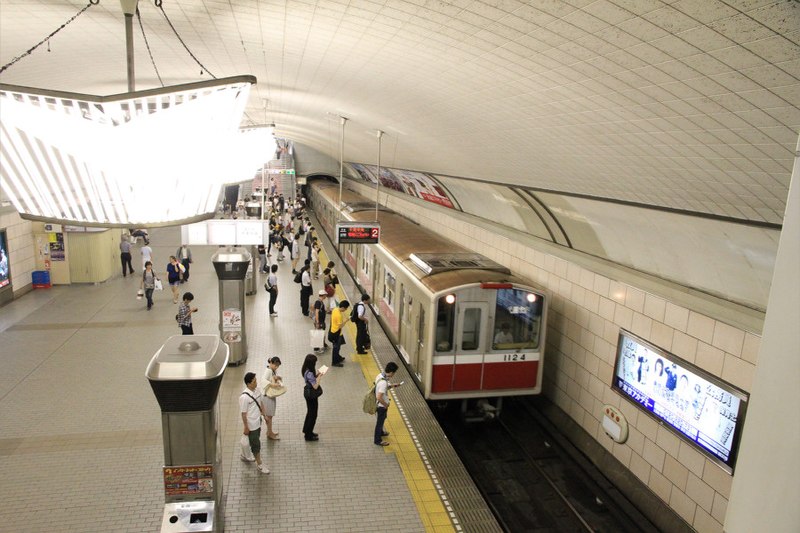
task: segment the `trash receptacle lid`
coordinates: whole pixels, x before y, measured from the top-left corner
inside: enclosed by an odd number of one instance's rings
[[[206,334],[208,335],[177,335],[170,337],[153,357],[148,366],[146,372],[147,378],[151,380],[198,380],[215,378],[221,375],[225,370],[229,357],[229,347],[221,341],[218,335]]]
[[[220,248],[212,257],[212,263],[245,263],[251,261],[251,255],[245,248],[237,247],[226,247],[224,248]]]

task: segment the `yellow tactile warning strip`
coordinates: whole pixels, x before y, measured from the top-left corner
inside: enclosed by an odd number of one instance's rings
[[[417,507],[420,517],[428,532],[442,533],[464,531],[447,501],[447,497],[430,465],[413,432],[401,404],[396,397],[392,396],[392,404],[384,427],[392,434],[386,439],[392,444],[384,448],[385,453],[395,454],[403,472],[411,495]],[[352,353],[352,360],[359,364],[366,381],[364,393],[381,370],[374,356],[370,350],[365,356]],[[355,347],[355,325],[348,322],[344,329],[349,338],[349,342]],[[340,284],[337,288],[338,299],[347,298]],[[320,255],[322,265],[327,264],[328,256],[323,250]]]

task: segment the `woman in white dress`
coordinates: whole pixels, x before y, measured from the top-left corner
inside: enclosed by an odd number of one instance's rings
[[[269,390],[275,391],[283,387],[282,378],[276,374],[277,370],[280,366],[282,361],[276,356],[269,359],[267,366],[260,382],[264,384],[263,395],[262,399],[267,427],[267,438],[271,440],[279,440],[279,433],[273,431],[272,420],[276,410],[276,397],[271,396]]]

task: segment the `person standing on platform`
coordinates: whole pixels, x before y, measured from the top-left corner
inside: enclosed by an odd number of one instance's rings
[[[290,233],[289,237],[289,241],[290,255],[292,267],[292,273],[296,275],[296,269],[297,265],[300,255],[300,245],[299,243],[301,236],[300,232],[293,236]]]
[[[153,260],[153,253],[152,248],[148,244],[143,245],[140,251],[142,258],[142,268],[144,268],[144,264],[149,261],[152,262]]]
[[[181,282],[181,273],[182,265],[180,264],[175,256],[170,256],[170,261],[166,268],[168,282],[171,288],[173,296],[173,303],[178,303],[179,297],[179,286]]]
[[[268,474],[270,472],[266,465],[262,463],[260,451],[261,451],[260,435],[261,433],[261,416],[266,417],[261,401],[262,393],[258,390],[256,375],[252,372],[247,372],[244,377],[245,388],[239,398],[239,405],[244,428],[242,433],[247,436],[252,451],[256,461],[257,468],[261,473]],[[242,460],[247,460],[242,456]]]
[[[271,267],[271,271],[267,279],[266,286],[269,293],[269,313],[271,317],[278,317],[277,313],[275,310],[275,305],[278,295],[278,279],[277,277],[278,265],[274,263]]]
[[[311,254],[311,271],[313,279],[319,279],[319,264],[320,266],[319,258],[320,246],[317,238],[312,239]]]
[[[374,433],[374,444],[381,446],[388,446],[389,442],[383,440],[383,437],[389,436],[389,432],[384,431],[384,424],[387,417],[388,409],[391,399],[389,393],[390,388],[396,388],[399,384],[390,384],[388,379],[392,378],[398,369],[398,365],[394,362],[389,362],[381,373],[374,379],[377,404],[376,416],[377,415]]]
[[[343,328],[349,319],[346,312],[350,305],[346,299],[339,302],[338,307],[331,312],[331,326],[328,335],[328,339],[332,344],[332,366],[341,367],[343,366],[344,357],[340,357],[340,349],[344,342],[344,333]]]
[[[120,258],[121,260],[123,277],[126,277],[126,272],[128,269],[130,274],[134,273],[132,266],[131,245],[127,237],[123,235],[119,246],[120,250]]]
[[[319,438],[318,434],[313,431],[316,421],[318,413],[318,398],[317,391],[320,391],[320,382],[323,374],[316,371],[315,366],[318,358],[313,354],[307,354],[302,366],[301,372],[304,379],[304,396],[307,407],[307,411],[302,430],[306,441],[317,441]]]
[[[264,415],[267,426],[267,438],[270,440],[279,440],[279,433],[273,431],[272,421],[276,411],[276,397],[269,394],[270,390],[274,391],[283,388],[282,379],[276,373],[282,361],[276,356],[268,359],[266,368],[261,381],[264,387],[262,399],[262,403],[264,410]]]
[[[354,310],[354,319],[357,330],[356,341],[356,349],[357,353],[362,355],[367,353],[366,350],[369,345],[368,324],[368,319],[366,309],[370,301],[370,295],[366,294],[362,294],[361,301],[357,304]]]
[[[258,254],[259,255],[260,269],[259,269],[261,273],[268,273],[267,253],[266,248],[263,244],[259,244],[257,248]]]
[[[314,302],[313,309],[314,309],[313,314],[314,326],[316,330],[326,330],[326,318],[327,310],[325,304],[325,299],[327,298],[327,294],[325,290],[321,289],[318,294],[318,300]],[[328,348],[328,345],[324,342],[325,338],[323,333],[323,339],[322,346],[313,346],[314,351],[322,351]]]
[[[185,244],[177,249],[176,256],[184,268],[182,282],[185,282],[189,280],[190,270],[190,265],[192,262],[192,254],[190,248]]]
[[[311,278],[308,265],[304,265],[301,269],[301,279],[300,302],[302,314],[307,317],[309,316],[309,309],[310,297],[313,292]]]
[[[142,281],[140,286],[144,291],[147,303],[147,311],[151,310],[153,303],[152,297],[155,287],[155,281],[158,279],[152,269],[152,263],[148,261],[145,265],[145,269],[143,272]]]
[[[178,313],[176,317],[178,324],[181,328],[183,335],[193,335],[192,314],[198,311],[197,307],[192,308],[190,305],[194,298],[193,294],[190,292],[186,292],[183,297],[183,301],[178,309]]]

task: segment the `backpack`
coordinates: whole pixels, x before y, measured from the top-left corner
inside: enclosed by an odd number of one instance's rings
[[[302,271],[298,271],[293,279],[295,283],[301,283],[302,281],[302,272],[304,271],[300,270]]]
[[[364,305],[361,303],[357,303],[353,308],[351,312],[350,320],[354,323],[355,323],[359,320],[358,309],[359,306]]]
[[[365,396],[363,400],[363,412],[370,415],[374,415],[377,411],[376,382],[370,389]]]

